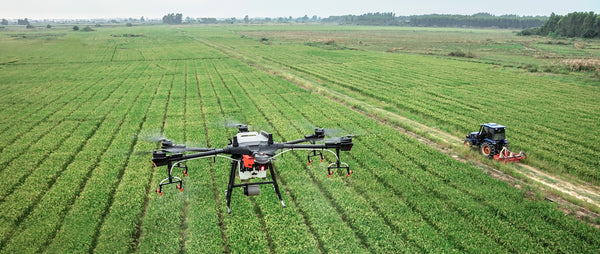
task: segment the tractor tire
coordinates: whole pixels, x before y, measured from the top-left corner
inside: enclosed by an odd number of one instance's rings
[[[495,147],[489,142],[485,142],[480,145],[480,152],[483,156],[491,158],[495,155]]]
[[[468,149],[471,148],[471,144],[469,140],[465,140],[464,142],[464,146]]]

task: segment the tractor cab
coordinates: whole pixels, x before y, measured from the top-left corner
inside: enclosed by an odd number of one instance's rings
[[[480,128],[478,132],[472,132],[466,136],[468,144],[466,142],[465,145],[470,146],[478,146],[482,143],[487,141],[492,144],[497,144],[502,145],[507,144],[505,137],[505,126],[494,123],[486,123],[480,125]]]
[[[489,140],[493,143],[497,143],[498,142],[502,143],[506,143],[505,134],[505,126],[494,123],[489,123],[485,124],[481,124],[480,129],[478,133],[478,138],[480,141],[488,139]]]

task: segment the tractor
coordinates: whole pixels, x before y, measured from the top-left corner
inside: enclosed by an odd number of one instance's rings
[[[527,157],[523,151],[516,153],[511,152],[508,147],[508,142],[505,138],[505,128],[507,127],[494,123],[486,123],[480,125],[480,128],[478,132],[473,132],[466,136],[464,142],[465,148],[478,147],[481,154],[486,157],[495,159],[495,160],[503,162],[514,162],[519,161]]]

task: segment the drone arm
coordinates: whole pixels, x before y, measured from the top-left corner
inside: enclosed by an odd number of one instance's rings
[[[204,152],[213,151],[216,149],[212,148],[197,148],[189,147],[185,149],[187,150],[185,151],[198,152]]]
[[[283,146],[284,149],[319,149],[336,148],[334,147],[328,147],[324,144],[303,144],[291,143],[293,144],[288,143],[284,143]]]
[[[223,153],[229,153],[229,148],[222,148],[220,149],[213,149],[208,151],[191,154],[186,155],[180,154],[176,154],[168,155],[164,152],[158,151],[154,151],[152,160],[155,166],[160,166],[167,165],[170,163],[178,161],[184,161],[193,159],[214,156]]]
[[[305,138],[304,139],[300,139],[291,141],[289,141],[282,144],[296,144],[310,141],[309,139]]]
[[[334,141],[328,142],[323,143],[325,144],[302,144],[292,143],[286,142],[288,143],[283,143],[283,147],[281,148],[290,149],[331,149],[333,148],[338,149],[342,151],[350,151],[353,145],[352,138],[350,137],[342,137]]]
[[[323,139],[325,136],[325,132],[323,128],[315,128],[315,132],[313,134],[305,135],[303,139],[300,139],[286,142],[283,144],[296,144],[306,142],[310,142],[314,144],[315,141],[319,141]]]

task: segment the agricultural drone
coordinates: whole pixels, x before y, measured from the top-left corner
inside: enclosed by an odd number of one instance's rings
[[[340,151],[350,151],[353,145],[352,136],[344,136],[325,140],[325,129],[316,127],[313,134],[306,135],[301,139],[280,143],[274,142],[272,134],[264,131],[256,132],[250,132],[247,125],[237,124],[238,132],[225,148],[198,148],[175,144],[170,140],[161,137],[161,149],[153,151],[152,163],[156,166],[167,166],[168,177],[161,181],[157,190],[158,194],[162,195],[162,187],[169,184],[177,184],[178,190],[183,191],[182,179],[172,175],[172,169],[181,167],[184,175],[188,175],[187,161],[201,158],[218,157],[226,158],[231,160],[231,165],[228,186],[226,192],[226,201],[228,213],[231,213],[230,203],[233,188],[243,187],[243,193],[248,196],[260,195],[259,185],[271,184],[281,204],[285,208],[276,179],[273,162],[279,155],[292,150],[308,150],[307,160],[310,166],[313,157],[319,156],[322,162],[324,158],[322,151],[328,151],[335,155],[336,161],[328,165],[328,178],[332,175],[334,169],[346,169],[348,178],[352,172],[347,164],[340,161]],[[254,182],[248,181],[255,178],[265,179],[269,170],[271,181]],[[236,172],[242,183],[235,184]],[[322,141],[324,143],[316,143]]]

